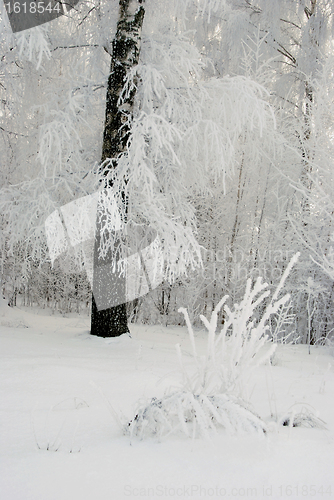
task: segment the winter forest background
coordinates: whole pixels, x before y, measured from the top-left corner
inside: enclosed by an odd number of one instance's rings
[[[133,322],[170,325],[185,324],[179,306],[186,307],[193,324],[203,313],[207,318],[223,296],[229,295],[233,304],[242,300],[247,278],[262,276],[274,292],[291,258],[299,251],[300,256],[284,286],[292,298],[271,322],[271,337],[321,344],[329,343],[334,327],[334,232],[332,226],[334,203],[333,164],[334,159],[333,4],[330,0],[146,0],[139,64],[129,76],[124,93],[138,86],[127,157],[111,175],[116,194],[127,192],[130,218],[134,225],[150,225],[162,238],[166,265],[164,282],[156,289],[128,305],[129,317]],[[67,17],[12,35],[5,12],[1,10],[0,109],[0,217],[1,291],[11,305],[42,307],[65,314],[75,312],[90,315],[91,290],[80,258],[58,259],[52,268],[45,239],[44,221],[55,209],[75,199],[96,192],[99,186],[97,171],[101,155],[106,90],[112,42],[118,17],[118,0],[80,1]],[[181,250],[177,256],[170,252],[171,245]]]

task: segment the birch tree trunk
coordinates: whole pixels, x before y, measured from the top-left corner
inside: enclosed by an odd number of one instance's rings
[[[135,95],[135,88],[131,91],[125,100],[122,97],[122,105],[119,101],[125,82],[128,71],[139,62],[141,32],[144,16],[144,0],[119,0],[119,20],[117,26],[117,31],[112,45],[111,64],[106,97],[106,109],[100,172],[107,177],[111,170],[117,168],[118,159],[126,153],[127,144],[131,131],[131,124]],[[114,337],[129,332],[127,321],[126,302],[114,306],[107,309],[99,310],[94,295],[94,285],[93,287],[91,325],[91,334],[103,337]],[[100,227],[97,221],[94,255],[94,272],[103,266],[111,265],[121,246],[121,241],[115,241],[116,249],[111,249],[103,259],[99,254],[100,240]],[[126,298],[126,285],[124,275],[115,277],[116,282],[110,283],[106,292],[113,294],[112,288],[117,286],[119,292]],[[109,188],[113,186],[106,180],[105,187]]]

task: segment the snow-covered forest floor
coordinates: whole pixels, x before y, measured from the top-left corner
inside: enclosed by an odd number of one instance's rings
[[[125,422],[134,417],[137,401],[142,398],[161,397],[167,389],[177,387],[182,381],[174,344],[180,343],[185,359],[191,351],[187,328],[131,325],[132,339],[125,335],[111,340],[89,336],[89,317],[67,318],[37,314],[6,306],[3,301],[0,309],[1,363],[1,429],[0,498],[4,500],[104,500],[130,498],[190,498],[194,499],[211,498],[305,498],[328,499],[334,495],[333,473],[334,453],[334,388],[333,352],[327,347],[312,347],[310,356],[306,345],[279,345],[271,364],[257,368],[248,381],[251,406],[264,420],[271,421],[267,435],[227,435],[224,430],[212,435],[212,440],[194,439],[172,434],[161,441],[131,439],[123,434],[117,418]],[[301,427],[278,426],[274,420],[293,410],[313,413],[326,423],[326,429]],[[197,349],[204,352],[206,345],[206,332],[197,330],[195,334]]]

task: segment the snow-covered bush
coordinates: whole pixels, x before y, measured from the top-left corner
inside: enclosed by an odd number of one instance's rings
[[[143,438],[153,436],[159,438],[165,437],[169,434],[175,433],[180,431],[188,437],[195,437],[201,435],[208,438],[210,430],[216,431],[218,427],[223,427],[231,434],[242,432],[266,432],[266,424],[248,408],[244,401],[227,394],[212,395],[200,394],[194,394],[190,391],[180,391],[167,395],[160,399],[154,398],[148,403],[140,406],[134,419],[129,425],[130,434]]]
[[[227,432],[252,431],[263,433],[266,429],[264,422],[249,408],[245,401],[245,390],[246,382],[254,368],[270,360],[277,345],[268,341],[269,322],[272,316],[278,313],[290,298],[289,294],[279,297],[289,272],[298,259],[299,254],[295,254],[287,267],[274,294],[269,298],[270,293],[267,289],[268,285],[258,278],[252,287],[251,279],[247,281],[244,297],[242,301],[230,308],[227,303],[228,296],[223,297],[214,310],[209,321],[204,316],[200,317],[208,332],[206,355],[202,356],[198,355],[193,329],[186,309],[180,308],[185,318],[193,351],[190,366],[186,365],[183,358],[180,345],[176,345],[177,352],[182,374],[182,385],[180,390],[167,394],[160,399],[154,398],[148,403],[141,404],[128,428],[130,434],[142,437],[152,436],[163,437],[174,432],[181,431],[187,436],[207,435],[210,429],[225,428]],[[220,332],[216,334],[218,314],[223,306],[225,317],[223,327]]]
[[[278,420],[278,424],[283,426],[296,427],[317,428],[322,429],[326,429],[326,423],[316,415],[312,408],[307,408],[304,404],[298,412],[294,404],[294,407],[280,418]]]

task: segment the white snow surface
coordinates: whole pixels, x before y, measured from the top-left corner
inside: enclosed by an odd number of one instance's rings
[[[116,338],[106,339],[89,336],[89,317],[71,317],[45,316],[9,307],[1,300],[0,311],[1,366],[0,401],[0,500],[103,500],[176,498],[203,499],[246,498],[297,499],[302,498],[329,499],[334,496],[334,384],[333,357],[325,347],[311,347],[311,355],[306,345],[279,345],[271,365],[258,367],[249,382],[250,401],[254,410],[269,423],[269,432],[262,437],[251,435],[229,435],[223,430],[213,435],[210,441],[203,438],[189,439],[182,435],[170,435],[162,441],[131,439],[123,434],[121,425],[134,417],[138,399],[163,396],[166,390],[179,387],[181,379],[175,348],[179,342],[185,357],[191,350],[187,328],[138,325],[131,325],[131,339],[126,335]],[[292,410],[297,411],[308,409],[326,422],[326,429],[277,426],[275,419]],[[198,351],[206,352],[206,332],[197,330],[195,334]]]

